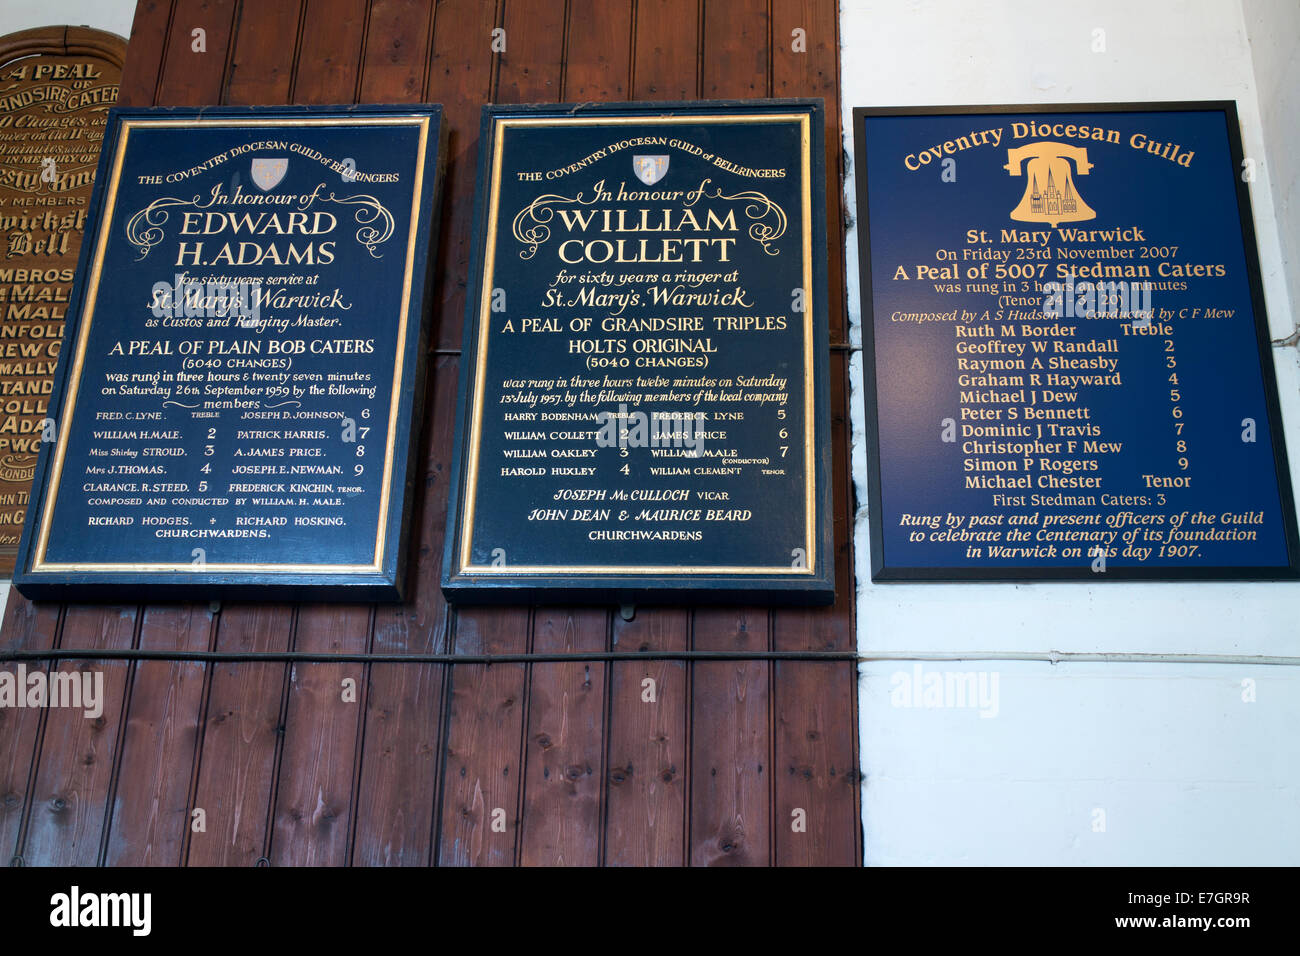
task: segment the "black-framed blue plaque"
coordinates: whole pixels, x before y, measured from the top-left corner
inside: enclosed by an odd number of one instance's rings
[[[484,107],[474,240],[461,368],[457,443],[444,563],[443,591],[455,601],[707,602],[740,599],[765,603],[826,603],[834,598],[828,470],[830,464],[823,108],[820,100]]]
[[[1300,550],[1249,197],[1252,163],[1243,158],[1236,107],[1231,101],[1047,106],[855,109],[854,116],[873,580],[1072,580],[1294,579]]]
[[[425,106],[114,109],[109,116],[41,452],[14,580],[22,594],[35,599],[398,599],[402,591],[410,493],[422,398],[427,307],[443,152],[441,108]]]

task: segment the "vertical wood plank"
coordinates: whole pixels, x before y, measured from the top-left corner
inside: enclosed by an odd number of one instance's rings
[[[515,862],[519,849],[519,815],[521,811],[522,751],[529,671],[525,665],[491,665],[458,665],[453,674],[439,857],[439,862],[457,865],[507,865]],[[531,101],[559,88],[562,75],[563,0],[529,3],[511,0],[501,13],[506,25],[507,53],[499,59],[492,99],[500,102],[500,89],[519,101]],[[491,648],[493,653],[517,653],[530,649],[530,616],[525,608],[469,608],[456,612],[455,648],[459,653]],[[473,186],[467,181],[456,188],[462,196],[472,196]],[[504,830],[494,827],[494,818],[504,821]],[[465,37],[471,45],[476,39],[472,33]],[[481,41],[488,44],[490,26]],[[450,60],[436,64],[446,70]]]
[[[698,98],[699,71],[698,67],[700,0],[637,0],[635,24],[633,76],[634,100],[692,100]]]
[[[856,665],[851,663],[780,662],[774,670],[775,702],[776,863],[783,865],[857,865],[861,859],[857,748]],[[825,144],[830,343],[845,342],[844,253],[841,207],[843,169],[840,124],[838,17],[834,0],[773,0],[773,88],[776,96],[821,96],[825,102]],[[847,352],[833,352],[829,366],[832,421],[832,485],[836,602],[831,608],[779,611],[774,614],[774,648],[778,650],[851,650],[855,647],[850,464],[848,416]],[[791,814],[797,809],[806,812],[807,832],[793,831]],[[804,53],[794,50],[792,31],[803,29]]]
[[[364,0],[306,0],[299,57],[293,73],[292,101],[296,103],[325,104],[343,104],[353,102],[356,95],[368,3]]]
[[[417,102],[424,87],[430,27],[434,15],[432,5],[422,0],[372,0],[362,76],[360,103]]]
[[[297,663],[291,666],[288,707],[277,790],[270,858],[272,865],[342,865],[347,863],[357,742],[364,701],[365,675],[362,663]],[[346,605],[335,608],[316,604],[299,610],[295,650],[319,653],[364,653],[368,648],[370,628],[369,607]],[[353,681],[349,694],[344,694],[344,679]]]
[[[128,46],[129,54],[125,61],[119,91],[118,104],[124,106],[152,106],[166,47],[168,24],[171,19],[173,0],[137,0]]]
[[[768,865],[771,859],[771,802],[770,666],[766,661],[701,662],[693,664],[690,857],[692,865]],[[704,2],[700,85],[706,98],[742,98],[767,96],[770,64],[766,0],[734,0],[724,5]],[[769,613],[765,608],[749,607],[732,610],[695,611],[692,646],[700,650],[769,650]]]
[[[571,0],[566,53],[566,72],[562,99],[569,102],[606,101],[626,101],[630,89],[632,0]]]
[[[610,665],[611,676],[606,815],[605,860],[606,865],[681,866],[687,863],[685,848],[688,777],[688,696],[687,665],[681,661],[648,660],[644,662],[616,662]],[[689,612],[683,609],[642,609],[631,622],[615,621],[613,649],[620,651],[686,651],[689,645]]]
[[[212,105],[220,102],[238,6],[237,0],[175,0],[156,103],[160,105]],[[203,30],[203,50],[196,50],[195,30]],[[128,46],[128,65],[133,56]]]
[[[524,805],[521,821],[520,862],[525,865],[559,865],[592,866],[599,864],[605,688],[605,664],[598,662],[533,663],[525,746]],[[533,650],[540,653],[576,653],[605,650],[608,614],[591,610],[539,609],[535,617]]]
[[[525,735],[525,766],[520,861],[527,864],[596,865],[600,858],[606,676],[603,663],[532,664],[530,677],[528,726]],[[604,97],[593,74],[600,51],[594,47],[574,48],[569,38],[574,18],[594,11],[570,10],[564,1],[541,5],[510,4],[506,10],[507,35],[525,30],[530,39],[519,62],[504,58],[500,70],[498,101],[541,102],[570,99],[566,89],[568,70],[575,69],[579,79],[592,94]],[[591,608],[547,608],[534,615],[533,650],[604,651],[609,629],[607,612]],[[605,54],[626,56],[627,36]],[[626,75],[625,61],[617,72]]]
[[[607,858],[611,863],[680,865],[689,862],[690,771],[691,670],[685,663],[661,662],[654,664],[619,664],[614,667],[611,694],[610,774],[607,825],[609,829]],[[692,100],[698,98],[701,6],[699,0],[636,0],[631,91],[635,100]],[[642,646],[659,649],[690,649],[691,611],[641,610],[635,623],[617,626],[614,635],[619,647]],[[641,682],[648,676],[656,681],[657,704],[641,704]],[[647,714],[639,706],[656,708]]]
[[[172,661],[143,661],[136,664],[105,857],[106,866],[178,866],[189,825],[188,803],[198,737],[198,724],[207,668],[202,662]],[[198,604],[148,607],[141,625],[140,648],[148,650],[208,650],[212,636],[213,614]]]
[[[472,236],[473,206],[478,155],[478,135],[482,105],[493,99],[496,58],[490,47],[492,30],[497,26],[497,4],[488,0],[439,0],[428,79],[428,99],[443,104],[449,132],[441,237],[437,265],[439,280],[434,299],[436,311],[430,338],[432,346],[441,350],[459,350],[462,334]],[[521,44],[527,37],[519,36],[515,38]]]
[[[301,12],[301,0],[279,0],[259,8],[257,16],[242,16],[238,23],[227,82],[226,101],[232,104],[249,105],[279,105],[288,102],[294,67],[293,56]]]
[[[692,690],[690,856],[691,865],[766,865],[770,862],[771,786],[769,708],[769,666],[766,661],[695,662]],[[743,653],[768,649],[768,613],[765,609],[709,610],[695,611],[695,648]]]
[[[372,668],[354,862],[369,865],[424,865],[438,852],[433,842],[441,796],[441,771],[446,729],[442,725],[448,674],[444,665],[384,664]],[[444,185],[431,334],[433,343],[448,328],[458,343],[464,305],[464,267],[446,267],[447,258],[466,255],[473,188],[473,149],[477,141],[478,105],[491,94],[493,63],[488,43],[496,15],[495,4],[458,2],[437,5],[423,99],[443,103],[449,157]],[[413,592],[405,606],[377,608],[374,647],[383,652],[446,652],[449,614],[439,587],[456,398],[456,359],[447,355],[433,360],[426,391],[425,460],[417,518],[416,551],[410,582]],[[471,163],[459,190],[454,189],[457,163]]]
[[[657,661],[641,663],[618,662],[609,666],[609,725],[606,730],[608,763],[604,784],[606,802],[602,862],[619,865],[684,864],[684,784],[686,768],[686,669],[683,663]],[[641,82],[666,89],[675,52],[691,65],[687,77],[680,78],[692,97],[695,90],[694,28],[669,49],[670,56],[662,56],[670,40],[663,32],[681,29],[680,22],[641,22],[637,37],[632,36],[633,3],[572,0],[570,11],[564,99],[571,101],[615,101],[627,98],[631,88],[632,52],[640,36],[651,60],[641,66]],[[632,622],[615,621],[615,649],[685,649],[687,645],[687,617],[684,612],[643,607]],[[655,681],[653,702],[642,701],[642,681],[648,677]],[[689,15],[693,24],[698,11],[692,4]]]
[[[743,99],[769,96],[771,53],[769,43],[768,0],[730,0],[726,3],[708,2],[703,2],[703,26],[701,76],[702,96],[707,99]]]
[[[840,117],[838,12],[835,0],[772,0],[773,64],[773,95],[780,97],[822,97],[825,102],[825,138],[824,149],[826,177],[828,273],[830,343],[834,345],[847,342],[844,244],[841,200],[844,172]],[[803,30],[804,52],[795,51],[793,32],[797,29]]]
[[[779,662],[776,666],[775,722],[776,754],[774,774],[777,794],[775,803],[776,863],[783,866],[855,866],[859,864],[856,754],[852,724],[853,699],[856,694],[856,671],[852,662]],[[793,827],[796,812],[804,822],[804,829],[797,831]]]
[[[504,27],[507,39],[506,51],[499,55],[498,87],[494,100],[499,103],[557,102],[563,99],[562,88],[566,11],[565,0],[534,0],[527,2],[514,1],[506,4],[504,11]]]
[[[366,667],[361,663],[304,662],[292,665],[268,857],[273,865],[344,865],[348,859],[353,813],[354,772],[366,697]],[[350,101],[356,88],[361,50],[361,32],[334,36],[318,27],[323,23],[364,24],[364,10],[349,0],[316,0],[305,13],[297,57],[290,63],[285,55],[293,47],[287,40],[299,27],[295,3],[285,3],[274,20],[258,19],[255,30],[278,36],[279,49],[251,48],[260,64],[253,81],[236,89],[239,65],[245,61],[242,24],[229,97],[260,97],[265,103],[283,103],[293,90],[296,102],[325,102],[319,97],[338,91]],[[310,603],[297,608],[294,649],[319,653],[363,653],[369,650],[372,614],[371,605]],[[335,91],[300,81],[303,68],[308,63],[308,76],[332,60],[323,76],[335,85]],[[307,37],[307,25],[314,22],[317,26]],[[345,695],[344,680],[353,681]]]
[[[440,781],[441,727],[447,666],[442,664],[390,663],[371,665],[353,856],[355,865],[425,865],[429,860]],[[446,511],[446,479],[454,428],[457,373],[455,358],[445,356],[430,364],[425,432],[428,462],[422,487],[425,500],[418,516],[418,557],[411,575],[414,593],[403,606],[377,606],[373,647],[379,653],[445,653],[447,614],[439,586],[442,531]]]
[[[780,865],[857,865],[861,861],[856,697],[857,691],[856,665],[853,661],[828,663],[784,661],[774,667],[775,704],[776,862]],[[835,551],[836,602],[828,608],[793,609],[774,611],[774,650],[852,650],[856,644],[852,621],[855,594],[851,547],[850,495],[847,406],[847,352],[833,352],[830,363],[833,461],[831,470]],[[806,811],[807,831],[795,833],[790,823],[795,809]]]
[[[437,788],[438,738],[443,701],[444,666],[422,664],[383,664],[370,667],[352,861],[361,865],[424,865],[428,861]],[[437,514],[446,504],[429,507],[429,461],[443,450],[428,446],[439,395],[446,402],[438,371],[431,366],[425,388],[423,437],[424,471],[412,515],[416,556],[408,575],[409,596],[403,606],[376,605],[372,647],[384,653],[443,651],[445,611],[434,580],[428,580],[428,561],[441,551],[431,545],[431,536],[442,539]],[[443,14],[428,3],[421,8],[386,7],[373,12],[360,75],[364,97],[371,101],[410,102],[432,99],[424,94],[429,64],[433,54],[431,34]]]
[[[278,761],[285,728],[283,722],[288,665],[275,663],[235,663],[214,668],[204,726],[194,807],[206,812],[207,832],[190,834],[188,865],[252,865],[267,852],[271,811],[274,805]],[[232,72],[241,65],[245,79],[236,84],[228,73],[225,101],[240,105],[284,103],[290,87],[299,24],[297,2],[270,9],[259,8],[241,21],[230,57]],[[217,650],[285,650],[291,648],[295,617],[292,606],[236,603],[223,607],[218,625]]]
[[[266,662],[214,664],[207,715],[202,738],[198,783],[193,806],[204,811],[207,831],[190,834],[187,863],[192,866],[252,866],[262,857],[265,847],[276,757],[282,733],[281,704],[286,675],[286,664]],[[290,606],[251,606],[221,612],[217,650],[248,653],[287,650],[291,633],[292,611]]]
[[[85,660],[63,662],[54,667],[54,675],[74,675],[70,678],[101,683],[102,714],[88,717],[83,708],[51,707],[47,711],[25,839],[19,850],[27,865],[52,866],[93,866],[98,859],[116,750],[129,662]],[[135,609],[95,606],[69,606],[64,623],[60,647],[90,649],[129,649],[133,644],[137,617]]]
[[[26,804],[29,781],[35,769],[37,746],[44,712],[40,708],[0,708],[0,854],[0,864],[6,864],[18,850],[17,842]],[[47,650],[54,647],[59,623],[60,607],[51,603],[32,604],[11,588],[4,613],[3,645],[6,650]],[[26,665],[25,673],[48,672],[50,666],[45,661]],[[0,670],[17,675],[19,671],[18,664],[7,662],[0,666]]]
[[[442,865],[511,865],[514,861],[518,829],[519,769],[525,686],[525,664],[456,664],[452,679],[438,864]],[[516,653],[527,650],[530,618],[526,608],[468,609],[458,612],[455,645],[457,653],[478,654]]]

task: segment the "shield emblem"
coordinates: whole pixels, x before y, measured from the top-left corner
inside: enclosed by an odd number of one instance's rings
[[[253,158],[251,165],[251,178],[256,185],[265,192],[274,188],[283,178],[287,171],[288,158]]]
[[[670,157],[666,155],[634,155],[633,159],[634,171],[640,181],[647,185],[653,185],[662,179],[668,171]]]

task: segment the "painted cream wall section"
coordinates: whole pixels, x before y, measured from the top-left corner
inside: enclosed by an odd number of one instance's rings
[[[83,25],[115,33],[123,37],[129,37],[135,6],[134,0],[0,0],[0,36],[26,29],[55,25]],[[0,617],[2,617],[10,589],[10,579],[0,577]]]
[[[1243,12],[1257,84],[1265,147],[1264,162],[1267,167],[1277,213],[1281,256],[1293,309],[1300,312],[1300,124],[1296,118],[1300,113],[1300,3],[1295,0],[1243,0]]]
[[[1300,584],[871,585],[860,352],[852,364],[859,649],[864,656],[894,658],[864,662],[860,685],[865,849],[867,864],[1101,864],[1300,863],[1300,666]],[[927,0],[887,3],[840,0],[845,148],[852,156],[852,106],[1234,99],[1239,105],[1246,155],[1279,157],[1260,164],[1252,193],[1271,329],[1281,339],[1294,328],[1270,183],[1273,173],[1286,200],[1294,195],[1297,131],[1295,53],[1270,54],[1253,66],[1246,30],[1296,38],[1295,0],[1222,0],[1080,0],[1076,2]],[[946,672],[954,706],[982,671],[990,706],[914,707],[906,692],[917,677],[917,657],[986,656],[963,663],[925,659],[919,677]],[[1274,348],[1294,485],[1300,489],[1300,369],[1295,348]],[[848,237],[849,307],[855,344],[861,341],[856,229]],[[1047,663],[1053,652],[1157,655],[1159,662]],[[1185,663],[1168,657],[1217,654],[1237,663]],[[1267,129],[1262,126],[1254,68],[1260,66]],[[1096,28],[1105,30],[1106,52],[1090,50]],[[1290,665],[1250,660],[1259,655],[1291,657]],[[851,174],[846,185],[849,209],[856,205]],[[1294,214],[1282,212],[1294,242]]]
[[[1295,865],[1298,857],[1297,747],[1294,730],[1300,721],[1300,684],[1294,667],[1151,664],[1039,664],[989,661],[923,665],[923,674],[942,668],[961,674],[999,673],[997,717],[982,718],[978,709],[907,709],[891,704],[898,671],[913,677],[913,663],[864,664],[861,683],[865,757],[864,830],[868,865]],[[1244,702],[1242,680],[1254,680],[1255,703]]]

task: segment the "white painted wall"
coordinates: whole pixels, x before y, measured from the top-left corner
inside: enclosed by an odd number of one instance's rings
[[[852,363],[859,650],[864,655],[903,658],[863,663],[859,687],[865,851],[867,864],[1300,864],[1300,666],[1300,584],[986,584],[875,585],[871,584],[860,352]],[[1296,50],[1300,5],[1288,0],[1224,0],[1081,0],[1077,2],[921,0],[890,3],[840,0],[845,147],[852,156],[851,107],[866,106],[1233,99],[1238,103],[1246,155],[1266,158],[1251,189],[1270,325],[1277,339],[1294,330],[1278,224],[1296,244],[1297,89]],[[985,718],[972,708],[897,707],[915,657],[982,652],[992,659],[962,663],[926,661],[922,670],[998,674],[998,715]],[[1224,655],[1231,661],[1261,655],[1290,656],[1292,666],[1255,663],[1039,663],[1006,658],[1048,656],[1052,651]],[[1300,366],[1295,348],[1274,348],[1294,487],[1300,490]],[[849,307],[854,344],[861,341],[856,228],[848,234]],[[1090,51],[1094,28],[1106,30],[1106,53]],[[850,169],[846,202],[856,205]]]
[[[129,37],[135,6],[134,0],[0,0],[0,36],[32,28],[56,25],[83,25],[115,33],[125,38]],[[0,619],[2,619],[10,588],[10,579],[0,578]]]
[[[1296,118],[1300,113],[1300,3],[1295,0],[1243,0],[1242,7],[1256,79],[1265,151],[1264,157],[1275,202],[1279,233],[1281,261],[1287,274],[1287,284],[1293,309],[1300,309],[1300,124]]]

